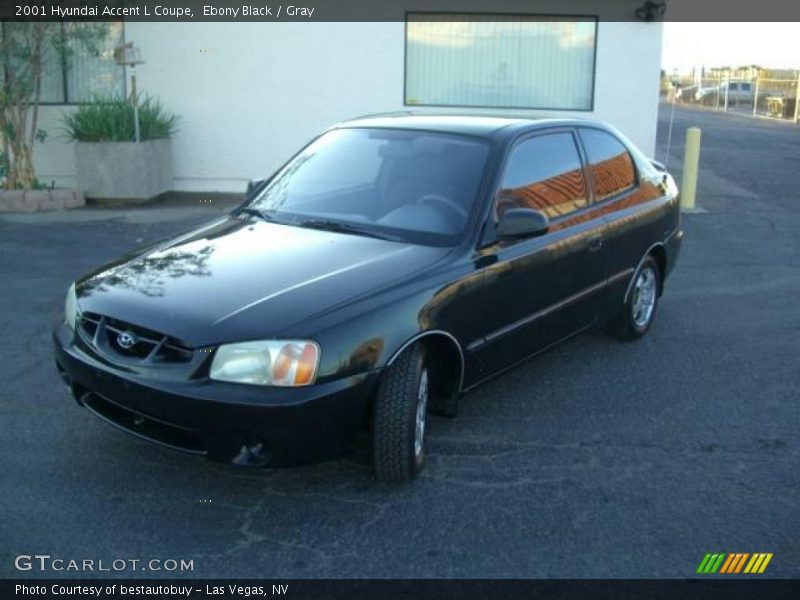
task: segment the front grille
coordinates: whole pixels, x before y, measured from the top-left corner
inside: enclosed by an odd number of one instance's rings
[[[189,363],[193,357],[193,349],[172,337],[117,319],[89,312],[81,314],[79,331],[84,339],[95,347],[109,354],[135,362],[152,363],[167,363],[176,364]]]

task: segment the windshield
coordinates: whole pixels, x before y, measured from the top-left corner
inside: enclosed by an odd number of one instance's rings
[[[247,206],[262,212],[272,220],[298,226],[321,227],[336,231],[361,233],[416,243],[441,245],[455,243],[466,227],[474,205],[488,153],[488,144],[481,140],[464,136],[407,130],[353,128],[330,131],[314,141],[297,155],[271,179],[265,188]]]

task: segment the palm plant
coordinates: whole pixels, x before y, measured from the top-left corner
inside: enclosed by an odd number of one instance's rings
[[[66,135],[75,142],[123,142],[135,140],[134,105],[127,100],[115,97],[99,97],[90,103],[79,106],[77,110],[64,116],[63,121]],[[146,96],[138,102],[138,112],[141,141],[170,138],[176,131],[177,117],[166,111],[156,99]]]

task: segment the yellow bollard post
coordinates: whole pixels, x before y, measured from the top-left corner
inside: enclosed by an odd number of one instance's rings
[[[682,179],[682,183],[680,191],[681,207],[682,211],[693,211],[695,207],[696,192],[698,175],[699,158],[701,135],[701,130],[696,127],[687,128]]]

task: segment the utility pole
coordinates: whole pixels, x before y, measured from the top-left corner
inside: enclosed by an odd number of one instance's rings
[[[757,111],[758,99],[759,89],[760,73],[756,79],[753,100],[753,116],[757,116]]]
[[[140,127],[138,109],[138,101],[136,73],[136,63],[130,64],[131,70],[131,95],[134,112],[134,125],[135,141],[140,143]]]
[[[730,77],[730,69],[726,70],[726,75],[725,94],[724,107],[724,111],[727,112],[728,108],[729,99]]]

